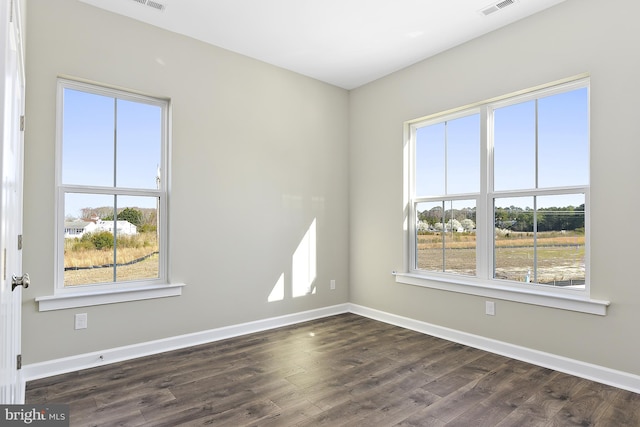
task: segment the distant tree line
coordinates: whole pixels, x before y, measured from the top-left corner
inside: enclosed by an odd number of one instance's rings
[[[418,220],[427,224],[431,227],[435,227],[435,224],[456,220],[460,223],[464,220],[471,220],[475,225],[476,219],[476,208],[449,209],[445,210],[440,206],[437,206],[429,210],[425,210],[421,212],[418,212]]]
[[[584,231],[585,223],[585,206],[582,204],[576,207],[572,206],[560,207],[539,208],[536,215],[537,231]],[[514,231],[529,232],[534,231],[534,209],[511,206],[507,208],[495,208],[495,223],[497,227]]]
[[[572,206],[560,207],[538,208],[536,216],[538,231],[559,231],[563,230],[584,232],[585,220],[585,206],[582,204],[576,207]],[[469,231],[470,226],[476,222],[476,208],[444,209],[439,205],[431,209],[418,212],[419,231],[434,230],[439,231],[443,230],[443,224],[449,224],[455,230],[459,224],[465,231]],[[529,207],[522,208],[513,206],[507,207],[496,207],[494,213],[496,227],[513,231],[530,232],[534,231],[534,210]]]

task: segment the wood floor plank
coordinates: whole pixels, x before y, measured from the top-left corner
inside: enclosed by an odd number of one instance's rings
[[[343,314],[290,326],[29,382],[26,397],[27,403],[66,403],[70,405],[71,426],[261,426],[360,426],[364,427],[407,426],[501,426],[545,426],[589,425],[608,427],[640,426],[640,395],[600,384],[352,314]]]
[[[296,425],[313,417],[322,412],[322,409],[315,405],[304,397],[300,395],[297,391],[289,391],[288,393],[271,395],[271,401],[281,410],[262,419],[249,424],[249,426],[269,427],[274,426],[291,426]]]
[[[167,389],[145,391],[143,394],[135,394],[133,398],[130,396],[131,390],[122,391],[122,389],[117,396],[110,393],[106,394],[97,394],[92,398],[95,400],[97,408],[112,406],[120,402],[125,402],[131,407],[136,409],[145,408],[151,408],[155,407],[159,404],[170,401],[175,400],[175,396]]]
[[[584,380],[583,385],[565,404],[555,417],[551,419],[550,426],[559,426],[570,425],[591,426],[595,425],[603,414],[614,400],[619,390],[606,385],[594,383],[590,381]]]
[[[498,389],[477,405],[469,409],[448,424],[452,427],[465,427],[472,425],[479,427],[494,427],[513,412],[546,384],[551,378],[555,371],[539,367],[518,362],[526,366],[526,370],[520,371],[516,377],[511,378]]]
[[[87,398],[79,402],[74,402],[70,404],[70,425],[94,426],[117,425],[122,425],[141,426],[146,422],[138,406],[138,402],[132,402],[123,400],[112,405],[107,405],[100,407],[96,405],[93,406],[87,402],[95,399]]]
[[[549,380],[543,387],[539,389],[525,402],[517,408],[500,422],[496,425],[501,427],[537,426],[547,425],[566,404],[570,397],[576,394],[579,389],[583,386],[583,379],[562,373],[554,372],[550,376]]]
[[[627,427],[640,426],[640,395],[635,393],[623,390],[618,390],[618,392],[615,396],[611,398],[610,405],[604,412],[599,419],[600,423],[605,426]]]
[[[521,375],[522,371],[519,364],[511,363],[517,361],[510,361],[498,367],[480,378],[476,379],[461,387],[436,403],[414,414],[405,421],[411,423],[419,422],[421,419],[428,420],[433,418],[438,419],[446,423],[452,422],[465,412],[478,405],[495,393],[502,390]],[[430,391],[430,383],[424,389]]]
[[[222,412],[209,415],[195,420],[190,421],[185,425],[194,426],[203,426],[212,425],[218,427],[229,427],[246,426],[252,423],[261,421],[271,415],[278,414],[280,410],[274,403],[269,400],[254,400]],[[154,422],[153,426],[160,425],[168,425],[160,421],[159,425]],[[177,425],[172,418],[170,425]]]
[[[370,427],[373,426],[386,426],[395,425],[420,410],[431,405],[442,398],[419,388],[403,393],[396,390],[391,391],[387,389],[372,395],[371,402],[376,405],[377,409],[371,411],[359,420],[355,420],[349,425],[354,426]]]
[[[504,364],[507,359],[497,355],[473,352],[471,356],[469,353],[461,353],[465,358],[446,358],[447,367],[441,365],[435,365],[439,373],[443,372],[453,366],[458,366],[438,377],[428,384],[424,386],[427,390],[435,394],[443,397],[452,393],[467,384],[486,375],[498,366]],[[468,359],[469,363],[465,363]]]

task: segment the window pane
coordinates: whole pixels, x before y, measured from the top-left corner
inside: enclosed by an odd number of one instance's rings
[[[480,153],[480,114],[476,114],[447,122],[447,194],[454,194],[475,193],[480,190],[480,161],[479,157]]]
[[[67,193],[65,197],[64,244],[64,286],[71,286],[87,284],[112,282],[114,278],[113,262],[114,258],[113,246],[114,246],[112,230],[109,230],[109,224],[102,219],[113,215],[114,196],[89,194]]]
[[[154,279],[159,277],[159,241],[157,232],[159,199],[155,197],[145,197],[117,196],[118,214],[116,224],[116,281],[129,281],[147,279]]]
[[[428,202],[417,204],[417,208],[416,216],[418,220],[416,230],[416,268],[433,271],[444,271],[444,238],[442,233],[444,221],[444,202]]]
[[[546,196],[537,197],[538,220],[537,247],[537,283],[559,286],[570,286],[583,287],[585,283],[585,198],[583,194],[576,195]]]
[[[65,197],[65,208],[64,286],[98,283],[96,284],[147,279],[159,278],[159,241],[157,232],[159,199],[155,197],[141,197],[67,193]],[[117,203],[118,214],[114,220],[115,203]]]
[[[530,101],[496,109],[494,113],[494,189],[497,191],[519,189],[531,189],[535,187],[535,101]]]
[[[161,163],[162,125],[162,109],[157,106],[123,100],[117,100],[117,169],[116,186],[120,187],[131,188],[156,189],[158,168]]]
[[[415,181],[416,195],[420,196],[437,195],[441,195],[445,194],[445,123],[439,123],[434,125],[418,128],[416,132],[416,140],[415,145],[416,153],[415,166],[416,174]]]
[[[538,183],[539,187],[554,187],[578,185],[587,185],[589,168],[588,159],[588,127],[587,88],[572,91],[543,98],[538,101],[538,128],[539,172]]]
[[[444,263],[446,272],[468,275],[476,275],[476,246],[475,223],[475,200],[459,200],[445,202],[445,218],[446,220],[443,234],[445,242]]]
[[[496,198],[494,204],[495,228],[494,246],[495,262],[494,277],[499,279],[563,286],[584,287],[585,279],[585,194],[510,198]]]
[[[416,249],[416,268],[430,271],[451,272],[459,274],[475,275],[476,271],[475,205],[475,200],[467,200],[465,201],[452,201],[426,202],[417,204]]]
[[[533,281],[535,272],[534,263],[535,253],[534,224],[534,197],[519,197],[517,198],[495,198],[494,205],[495,231],[494,236],[494,253],[495,259],[494,278],[501,279],[519,281],[528,283]]]
[[[429,196],[451,194],[475,193],[479,191],[480,127],[480,114],[476,114],[416,129],[416,157],[415,161],[416,175],[415,181],[416,195],[421,196]]]
[[[64,89],[62,144],[62,183],[67,184],[78,184],[94,186],[113,186],[114,176],[114,98],[91,94],[70,89]]]

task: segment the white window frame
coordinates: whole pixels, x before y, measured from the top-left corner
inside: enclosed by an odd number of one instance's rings
[[[404,272],[395,273],[395,282],[473,295],[601,315],[605,315],[610,301],[590,299],[590,264],[589,259],[590,219],[589,210],[590,202],[589,185],[506,191],[493,191],[493,159],[491,155],[493,140],[493,112],[497,108],[581,88],[589,88],[589,76],[582,75],[455,109],[405,122],[404,129],[404,193],[406,210],[404,228]],[[493,242],[494,219],[492,206],[494,198],[524,196],[541,196],[578,193],[585,195],[585,229],[586,233],[585,250],[586,283],[584,289],[567,289],[539,284],[530,284],[493,278],[494,253]],[[480,193],[441,195],[431,197],[416,197],[415,192],[415,135],[418,128],[474,114],[480,113]],[[422,270],[416,268],[416,246],[417,204],[443,200],[476,200],[476,276]]]
[[[170,284],[168,266],[169,255],[167,214],[168,210],[169,185],[170,121],[171,108],[169,99],[153,97],[138,93],[79,80],[64,78],[59,78],[57,83],[56,144],[56,170],[55,185],[56,189],[54,269],[55,273],[54,294],[36,298],[40,311],[45,311],[146,299],[181,295],[183,284]],[[62,147],[63,95],[65,89],[69,89],[157,106],[162,109],[161,171],[163,175],[158,189],[141,189],[76,185],[62,184]],[[159,248],[159,277],[153,279],[81,285],[70,287],[64,287],[64,238],[65,196],[69,193],[76,193],[154,197],[159,199],[159,220],[157,226],[160,237]]]

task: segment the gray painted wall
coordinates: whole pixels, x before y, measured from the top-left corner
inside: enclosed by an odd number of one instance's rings
[[[621,218],[633,218],[640,209],[636,188],[640,180],[640,129],[637,116],[637,105],[640,98],[640,57],[638,53],[640,3],[630,0],[599,1],[593,0],[569,0],[559,5],[355,90],[351,92],[350,119],[350,301],[357,304],[502,341],[640,375],[640,345],[637,328],[640,323],[640,285],[638,277],[640,228],[622,223]],[[394,283],[390,271],[403,269],[402,133],[404,121],[579,74],[591,73],[591,262],[592,298],[611,300],[608,316],[604,317],[497,300],[495,318],[484,314],[484,298]]]
[[[24,292],[23,317],[23,356],[27,364],[339,304],[348,301],[348,91],[71,0],[32,0],[28,1],[27,108],[24,243],[24,269],[31,274],[32,286]],[[171,280],[188,284],[179,297],[39,313],[33,298],[54,293],[54,165],[56,76],[67,75],[171,98],[173,111],[172,134],[173,143],[170,210]],[[318,222],[316,294],[293,299],[289,288],[283,301],[266,302],[269,294],[283,272],[287,288],[291,286],[292,255],[314,219]],[[74,313],[88,312],[88,330],[73,330]],[[337,280],[337,290],[329,290],[330,279]]]

